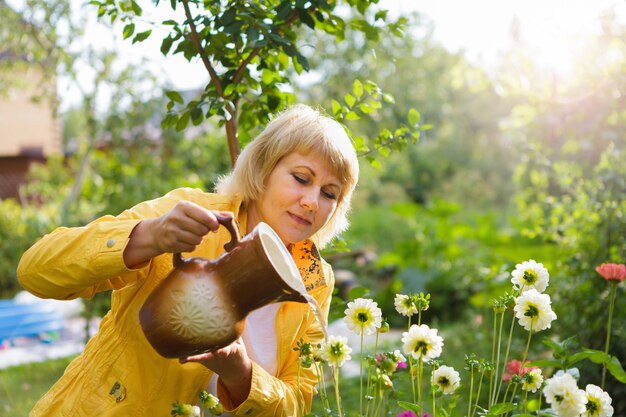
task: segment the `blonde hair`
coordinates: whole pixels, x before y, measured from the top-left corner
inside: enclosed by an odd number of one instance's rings
[[[343,189],[337,200],[337,207],[327,222],[312,238],[321,248],[348,227],[347,215],[349,211],[352,194],[358,180],[359,170],[356,152],[344,129],[339,123],[309,106],[299,104],[291,107],[281,113],[267,125],[263,132],[245,147],[239,156],[231,173],[219,179],[216,188],[217,192],[228,195],[240,194],[246,207],[253,201],[259,200],[265,190],[265,182],[281,158],[293,152],[303,153],[318,152],[325,161],[332,174],[340,180]]]

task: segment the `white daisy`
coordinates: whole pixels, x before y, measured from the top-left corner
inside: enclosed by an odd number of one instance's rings
[[[201,417],[201,410],[199,406],[192,406],[190,415],[188,416],[193,417]]]
[[[521,378],[522,382],[522,390],[529,392],[535,393],[541,386],[544,380],[541,369],[537,368],[529,371],[523,374]]]
[[[396,311],[402,315],[409,317],[415,314],[417,314],[418,310],[413,297],[409,297],[408,295],[402,294],[396,294],[394,299],[394,303]]]
[[[515,269],[512,273],[511,281],[515,287],[519,289],[523,292],[531,289],[535,289],[539,292],[543,292],[548,285],[549,277],[549,273],[542,263],[538,263],[532,259],[516,265]]]
[[[442,352],[443,342],[443,338],[437,335],[437,329],[431,329],[426,325],[423,324],[419,326],[413,325],[410,327],[408,332],[404,332],[402,337],[403,347],[403,352],[408,355],[412,356],[416,359],[420,359],[425,362],[440,356]]]
[[[350,353],[353,351],[347,344],[347,338],[342,336],[337,336],[331,335],[326,342],[322,344],[322,350],[321,352],[322,358],[330,364],[341,368],[346,361],[351,359]]]
[[[375,301],[369,299],[360,298],[348,303],[348,307],[344,312],[345,315],[344,320],[349,329],[358,334],[362,333],[367,335],[374,334],[377,329],[381,327],[382,319],[382,312]]]
[[[537,332],[551,327],[551,322],[557,318],[556,314],[551,310],[551,303],[549,295],[539,293],[535,288],[522,293],[520,296],[515,299],[515,304],[514,311],[520,325],[529,331]]]
[[[586,411],[587,396],[584,390],[578,389],[576,381],[570,373],[563,373],[554,376],[547,380],[543,393],[547,401],[551,406],[558,413],[559,417],[578,417]]]
[[[447,366],[441,366],[433,372],[432,377],[431,383],[438,386],[438,387],[444,395],[452,395],[456,390],[459,386],[460,382],[460,377],[459,373],[451,367]]]
[[[583,415],[585,417],[609,417],[613,416],[614,410],[611,404],[612,400],[610,396],[598,386],[592,384],[588,384],[585,391],[587,397],[586,410]]]

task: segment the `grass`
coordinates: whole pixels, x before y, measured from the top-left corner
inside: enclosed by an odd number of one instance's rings
[[[69,363],[74,357],[58,359],[37,363],[32,363],[0,369],[0,417],[26,417],[34,405],[49,389],[60,377]]]

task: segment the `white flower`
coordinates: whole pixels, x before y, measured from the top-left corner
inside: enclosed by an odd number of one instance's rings
[[[346,360],[350,360],[351,358],[350,354],[352,350],[347,343],[347,338],[342,336],[337,336],[331,335],[326,342],[322,343],[322,353],[321,351],[322,358],[330,364],[338,367],[342,367]]]
[[[442,352],[443,342],[443,338],[437,335],[437,329],[431,329],[426,325],[423,324],[419,326],[415,325],[411,326],[408,332],[404,332],[402,337],[403,347],[403,352],[408,355],[412,356],[416,359],[420,359],[425,362],[440,356]]]
[[[613,416],[614,410],[611,404],[612,400],[610,396],[599,387],[589,383],[586,387],[586,393],[587,399],[586,410],[583,415],[585,417],[609,417]]]
[[[344,320],[349,329],[358,334],[362,333],[367,335],[374,334],[377,328],[380,328],[382,321],[382,313],[376,302],[370,299],[359,298],[348,303],[348,307],[344,312],[345,315]]]
[[[541,386],[544,380],[541,369],[537,368],[527,372],[521,377],[522,381],[522,390],[529,392],[535,393]]]
[[[417,314],[418,310],[413,298],[403,294],[396,294],[394,300],[394,304],[397,312],[405,316],[409,317],[415,314]]]
[[[193,417],[200,417],[201,415],[201,410],[199,406],[192,406],[190,415],[188,416]]]
[[[523,293],[515,299],[515,303],[514,311],[520,325],[529,331],[537,332],[551,327],[551,322],[557,318],[556,314],[551,310],[551,303],[549,295],[540,293],[534,288]]]
[[[523,292],[531,289],[535,289],[539,292],[543,292],[548,285],[549,277],[549,273],[542,263],[538,263],[532,259],[516,265],[515,269],[512,273],[511,283]]]
[[[459,386],[460,382],[460,377],[459,373],[451,367],[447,366],[441,366],[433,372],[432,377],[432,384],[438,386],[441,391],[444,395],[452,395],[456,390]]]
[[[558,413],[559,417],[578,417],[585,412],[587,400],[586,392],[578,388],[575,380],[570,373],[562,373],[564,374],[554,376],[547,380],[543,393],[547,401],[551,406]]]

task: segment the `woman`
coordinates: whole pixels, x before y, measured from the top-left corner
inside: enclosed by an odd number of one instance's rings
[[[293,416],[309,409],[317,378],[312,369],[298,369],[298,354],[292,349],[300,339],[316,344],[323,339],[322,330],[307,304],[289,302],[269,305],[249,314],[243,338],[215,352],[177,360],[163,358],[149,345],[139,325],[138,311],[154,288],[173,268],[170,253],[180,252],[211,259],[218,257],[230,234],[216,222],[215,212],[232,212],[243,236],[262,220],[273,228],[292,254],[309,294],[316,299],[327,317],[334,281],[331,267],[320,258],[316,246],[322,246],[347,227],[346,217],[358,176],[358,164],[353,146],[342,127],[331,119],[304,105],[296,105],[280,114],[262,133],[243,150],[233,171],[219,182],[216,195],[195,189],[177,189],[158,199],[142,203],[116,216],[104,216],[83,227],[58,229],[43,238],[25,253],[18,266],[18,276],[23,286],[39,297],[62,299],[93,296],[96,292],[112,289],[111,311],[102,319],[99,332],[88,343],[83,353],[69,365],[63,376],[37,404],[31,416],[144,416],[167,415],[173,403],[197,403],[198,392],[213,386],[226,411],[237,416]]]

